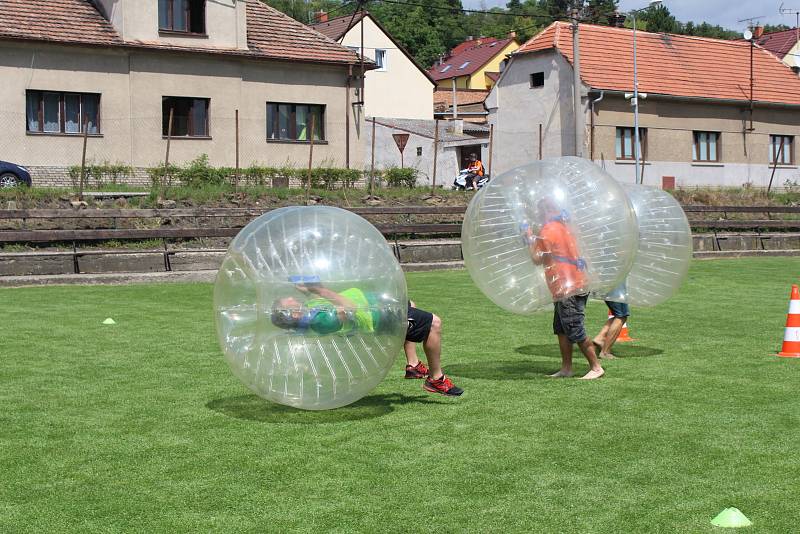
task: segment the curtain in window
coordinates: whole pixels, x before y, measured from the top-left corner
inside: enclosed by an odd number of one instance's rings
[[[82,110],[83,118],[88,116],[88,134],[99,134],[99,95],[82,95]]]
[[[308,115],[309,107],[305,105],[296,105],[295,109],[297,140],[308,140],[307,132],[307,128],[310,127],[310,118]]]
[[[64,94],[64,128],[66,133],[80,133],[82,130],[82,123],[84,119],[81,115],[81,99],[79,94]]]
[[[41,93],[29,91],[26,96],[26,107],[27,131],[36,132],[40,131],[39,109]]]
[[[173,25],[172,29],[176,31],[188,31],[188,0],[173,0]]]
[[[323,139],[324,129],[324,122],[322,110],[322,106],[310,106],[314,119],[315,128],[314,129],[314,134],[313,138],[315,141]]]
[[[44,103],[43,107],[44,111],[44,132],[60,132],[60,95],[57,93],[44,93]]]
[[[714,133],[707,134],[708,138],[708,161],[717,161],[717,135]]]
[[[278,126],[278,139],[290,139],[289,123],[290,117],[290,106],[288,105],[282,104],[278,106],[279,117]]]

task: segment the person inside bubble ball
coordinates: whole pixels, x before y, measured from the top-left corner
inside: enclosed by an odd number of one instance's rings
[[[534,264],[543,267],[548,288],[552,295],[554,303],[553,329],[558,338],[562,361],[561,370],[549,376],[556,378],[572,376],[572,358],[573,344],[577,344],[590,365],[590,370],[581,378],[586,379],[595,379],[604,375],[604,371],[595,353],[595,349],[585,330],[585,307],[589,296],[586,262],[580,255],[576,239],[570,231],[568,225],[569,213],[559,208],[553,197],[545,197],[538,202],[537,207],[541,228],[537,235],[526,221],[519,226]]]
[[[291,297],[278,298],[272,305],[271,322],[279,328],[290,330],[310,330],[321,335],[358,331],[379,333],[386,328],[390,328],[398,308],[395,304],[383,301],[373,293],[351,288],[339,293],[316,283],[301,283],[294,286],[311,297],[304,301]],[[425,379],[422,388],[429,392],[450,396],[460,396],[464,390],[454,385],[443,372],[441,365],[441,319],[432,313],[416,308],[413,301],[409,301],[407,307],[407,327],[404,347],[407,363],[405,370],[405,379]],[[416,351],[416,343],[422,343],[429,368],[419,360]]]

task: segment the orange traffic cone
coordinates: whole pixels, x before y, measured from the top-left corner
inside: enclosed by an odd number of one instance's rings
[[[797,285],[792,285],[788,315],[782,349],[778,356],[790,358],[800,358],[800,290]]]
[[[626,319],[622,328],[616,342],[630,342],[635,340],[630,337],[628,328]],[[611,319],[615,316],[609,311],[608,315],[608,319]]]

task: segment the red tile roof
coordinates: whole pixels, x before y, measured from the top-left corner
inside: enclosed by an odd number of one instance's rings
[[[350,14],[328,20],[330,21],[312,24],[311,28],[334,40],[338,41],[348,30],[360,22],[361,18],[361,12],[357,12],[354,14]]]
[[[88,0],[0,0],[0,40],[43,41],[56,43],[136,48],[231,55],[270,60],[355,64],[360,60],[355,53],[257,0],[239,0],[247,2],[247,18],[248,50],[198,45],[181,45],[152,41],[124,41],[111,25]]]
[[[466,105],[480,103],[484,102],[489,93],[488,90],[463,90],[456,90],[456,97],[458,105]],[[453,102],[453,94],[452,89],[436,89],[434,92],[434,104],[444,104],[448,106],[451,106]]]
[[[786,55],[797,43],[797,31],[793,29],[782,31],[769,33],[756,40],[757,44],[770,51],[782,60]]]
[[[637,59],[639,90],[647,93],[687,97],[748,101],[750,89],[750,46],[748,42],[734,41],[637,31]],[[580,48],[581,78],[590,88],[632,92],[633,76],[632,31],[628,29],[580,24]],[[757,46],[754,51],[755,101],[796,105],[800,105],[800,78],[772,54]],[[572,62],[572,31],[569,23],[556,22],[524,44],[514,55],[555,49]]]
[[[450,56],[455,55],[460,53],[470,48],[484,44],[490,44],[494,42],[498,41],[498,39],[493,37],[480,37],[463,41],[450,50]]]
[[[477,71],[490,61],[508,45],[513,39],[507,38],[493,41],[489,43],[476,46],[467,49],[446,59],[442,64],[436,65],[428,70],[432,78],[437,81],[450,78],[470,75]]]

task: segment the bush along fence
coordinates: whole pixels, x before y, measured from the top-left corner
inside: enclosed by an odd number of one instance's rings
[[[208,156],[204,154],[183,165],[159,165],[144,169],[152,188],[160,188],[176,186],[196,187],[228,185],[236,186],[291,187],[308,187],[309,169],[284,166],[278,167],[255,165],[239,169],[238,174],[234,167],[215,167],[210,165]],[[312,168],[310,173],[311,187],[317,189],[325,189],[352,188],[365,186],[370,181],[370,171],[325,166],[323,161],[322,166]],[[87,164],[84,169],[84,185],[88,187],[128,183],[129,179],[138,170],[124,164],[104,162]],[[415,187],[419,174],[418,169],[391,167],[374,171],[373,181],[376,186],[403,187]],[[80,184],[80,165],[69,167],[69,178],[73,187],[78,188]]]

